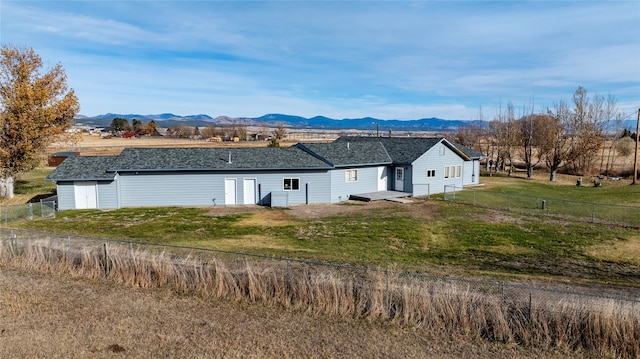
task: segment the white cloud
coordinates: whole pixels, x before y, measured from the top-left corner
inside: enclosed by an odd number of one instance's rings
[[[212,115],[259,116],[267,112],[282,112],[305,116],[405,118],[436,117],[468,119],[477,117],[481,106],[489,117],[501,101],[526,102],[533,97],[542,107],[571,94],[579,84],[594,92],[610,92],[626,103],[636,102],[640,91],[640,27],[640,5],[633,2],[512,2],[508,1],[328,2],[143,1],[102,2],[86,1],[2,1],[1,40],[31,46],[49,62],[61,62],[69,74],[69,83],[79,94],[84,113],[119,112],[208,112]]]

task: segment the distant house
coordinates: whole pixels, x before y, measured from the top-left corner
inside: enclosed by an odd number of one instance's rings
[[[51,167],[55,167],[59,165],[66,159],[69,157],[79,155],[79,152],[55,152],[57,153],[50,154],[47,159],[47,165]]]
[[[442,192],[445,185],[465,186],[478,183],[479,160],[483,155],[440,138],[386,138],[342,137],[332,143],[301,143],[291,147],[281,148],[127,148],[119,156],[85,157],[69,157],[46,178],[57,183],[59,210],[83,208],[117,208],[139,206],[198,206],[252,204],[279,206],[315,203],[338,203],[360,193],[395,191],[401,196],[422,196]]]

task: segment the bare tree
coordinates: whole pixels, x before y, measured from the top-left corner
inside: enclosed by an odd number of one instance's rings
[[[470,148],[480,151],[480,143],[482,136],[482,128],[474,123],[469,124],[464,126],[459,126],[453,136],[453,140],[458,143]]]
[[[501,119],[503,126],[502,136],[503,136],[502,142],[504,143],[503,151],[505,160],[508,160],[510,165],[508,171],[508,175],[511,176],[513,169],[513,154],[514,150],[518,143],[518,128],[516,123],[514,105],[509,101],[505,114],[501,115]]]
[[[573,109],[563,100],[555,105],[553,110],[548,110],[543,122],[538,129],[539,147],[540,152],[543,157],[550,172],[550,181],[555,181],[557,170],[568,165],[575,174],[588,174],[592,172],[599,150],[604,142],[603,133],[604,124],[603,117],[605,101],[601,96],[594,96],[592,102],[588,96],[585,88],[579,87],[573,95]]]
[[[602,145],[602,154],[599,168],[599,172],[602,173],[609,174],[609,158],[611,154],[611,150],[615,144],[618,137],[621,123],[621,121],[614,120],[619,117],[618,109],[617,109],[615,97],[609,94],[606,99],[602,108],[603,126],[603,137],[610,131],[611,125],[611,120],[615,121],[615,128],[612,136],[605,136],[613,139],[607,155],[605,152],[606,146]]]
[[[285,139],[286,135],[286,129],[284,125],[285,124],[280,123],[274,131],[273,134],[275,139],[278,141]]]
[[[182,125],[178,125],[172,126],[167,129],[167,133],[170,137],[183,138],[188,138],[194,135],[194,127],[180,124]]]
[[[545,124],[545,115],[537,114],[530,114],[524,116],[518,120],[518,125],[519,129],[517,141],[521,150],[521,154],[524,161],[528,180],[529,179],[533,178],[533,171],[536,165],[540,163],[542,158],[538,146],[541,141],[540,137]]]
[[[247,130],[245,125],[239,124],[234,124],[231,128],[231,133],[233,137],[237,137],[242,141],[246,141],[247,135]]]
[[[217,136],[218,133],[216,127],[214,126],[209,125],[200,130],[200,133],[203,138],[210,139]]]
[[[573,173],[578,174],[589,174],[593,171],[598,152],[603,144],[604,140],[602,135],[603,131],[603,124],[602,117],[604,101],[601,96],[595,95],[591,100],[587,93],[587,90],[580,86],[575,92],[573,96],[573,102],[574,106],[573,113],[565,125],[567,128],[567,134],[570,138],[571,154],[572,158],[569,159]]]

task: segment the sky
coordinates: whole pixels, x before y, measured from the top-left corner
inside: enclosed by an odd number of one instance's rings
[[[591,95],[614,96],[619,110],[633,119],[640,106],[640,1],[480,1],[207,1],[150,1],[140,0],[118,1],[1,0],[0,5],[0,42],[4,45],[32,48],[42,57],[47,69],[60,62],[68,76],[67,82],[79,99],[82,115],[93,116],[109,113],[128,114],[161,114],[255,117],[275,113],[308,117],[402,119],[440,118],[454,120],[492,119],[511,103],[519,114],[551,108],[562,100],[569,101],[580,85]]]

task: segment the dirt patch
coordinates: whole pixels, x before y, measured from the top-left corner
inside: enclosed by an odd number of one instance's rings
[[[487,210],[485,214],[478,214],[480,213],[473,214],[473,217],[481,221],[488,223],[494,223],[498,224],[507,223],[515,223],[517,224],[522,223],[522,215],[516,215],[506,212],[494,210]]]
[[[293,225],[296,223],[292,220],[291,211],[283,209],[266,209],[261,211],[251,212],[255,214],[247,218],[241,220],[237,225],[250,226],[260,226],[264,227],[283,226]]]
[[[351,215],[361,213],[365,213],[369,214],[377,212],[384,216],[403,215],[407,215],[426,219],[433,218],[437,215],[436,210],[438,205],[424,201],[418,201],[406,204],[389,201],[374,201],[370,202],[350,201],[346,201],[340,204],[323,204],[301,205],[290,206],[291,216],[297,219],[319,219],[329,217]]]

